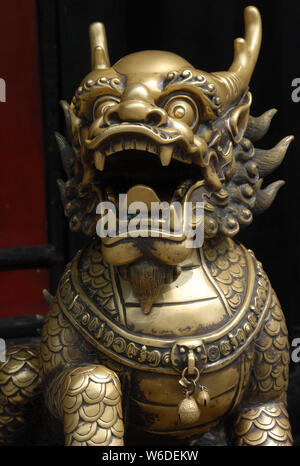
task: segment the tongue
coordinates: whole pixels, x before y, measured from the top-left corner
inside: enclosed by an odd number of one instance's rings
[[[157,203],[161,203],[160,199],[153,189],[147,186],[143,185],[137,185],[129,189],[127,193],[127,204],[128,208],[133,202],[143,202],[147,209],[147,213],[151,212],[152,207],[151,203],[155,202]],[[181,216],[178,213],[172,204],[169,204],[170,208],[169,216],[169,220],[167,220],[166,226],[168,229],[168,233],[170,228],[172,232],[177,231],[181,234],[182,222]]]
[[[129,189],[127,193],[127,203],[128,207],[132,202],[137,202],[137,201],[145,203],[148,209],[151,209],[151,203],[154,202],[160,202],[159,198],[153,189],[147,186],[143,185],[136,185]]]

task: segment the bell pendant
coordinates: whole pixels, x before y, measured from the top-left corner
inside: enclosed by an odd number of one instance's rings
[[[199,407],[194,397],[188,395],[179,403],[178,408],[178,415],[181,423],[184,424],[192,424],[196,422],[199,418],[201,412]]]

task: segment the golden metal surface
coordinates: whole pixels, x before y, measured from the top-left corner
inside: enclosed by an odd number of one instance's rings
[[[70,218],[70,228],[94,237],[90,244],[76,255],[63,274],[43,329],[37,368],[45,386],[45,404],[51,415],[63,425],[66,445],[122,445],[124,437],[121,403],[128,413],[127,428],[185,439],[186,443],[226,421],[230,443],[241,445],[290,445],[292,441],[285,396],[288,383],[289,346],[284,316],[266,275],[253,253],[232,239],[242,226],[250,225],[254,214],[262,212],[270,206],[283,182],[278,181],[261,190],[262,180],[281,163],[292,137],[288,136],[270,150],[256,149],[253,144],[268,131],[274,110],[254,119],[250,114],[252,97],[248,87],[258,57],[261,40],[261,19],[257,9],[252,6],[245,8],[245,37],[235,40],[233,62],[228,71],[208,73],[198,69],[174,53],[150,50],[130,54],[111,66],[103,23],[93,23],[90,28],[91,58],[92,71],[83,79],[70,104],[63,104],[70,141],[57,134],[57,139],[68,180],[58,182],[66,215]],[[170,233],[162,229],[163,220],[157,223],[155,238],[150,233],[150,215],[142,231],[146,237],[133,236],[116,231],[112,236],[96,238],[97,204],[104,200],[112,203],[121,222],[128,221],[120,216],[119,194],[127,194],[130,203],[140,201],[150,208],[153,202],[167,202],[172,212]],[[9,375],[5,363],[0,370],[0,386],[4,393],[1,399],[0,428],[3,440],[14,417],[7,418],[5,409],[10,397],[31,385],[31,374],[23,372],[25,366],[13,363]],[[188,202],[204,202],[204,242],[201,247],[189,248],[185,219],[180,235],[173,235],[178,216],[173,208],[176,201],[184,214]],[[16,407],[23,403],[20,397],[15,399]]]
[[[39,376],[39,361],[38,359],[39,347],[19,346],[8,349],[5,362],[1,364],[0,369],[0,444],[8,444],[13,443],[21,436],[28,425],[28,411],[34,409],[34,404],[33,400],[39,395],[41,380]]]
[[[134,423],[142,428],[142,427],[149,431],[164,434],[170,434],[182,437],[189,437],[192,431],[194,433],[196,428],[199,433],[209,430],[213,424],[217,422],[224,416],[230,412],[231,407],[239,393],[240,363],[213,373],[200,375],[200,382],[209,390],[210,398],[210,403],[206,406],[200,406],[201,415],[192,425],[183,426],[178,417],[178,406],[181,402],[183,398],[182,387],[178,384],[179,377],[174,376],[158,375],[154,377],[151,373],[134,372],[132,382],[132,394],[131,409],[134,414]],[[216,379],[219,381],[216,385]]]
[[[285,407],[286,403],[279,403],[275,405],[270,404],[266,406],[254,409],[250,409],[240,415],[236,422],[235,432],[236,436],[236,445],[257,446],[293,446],[293,440],[290,429],[288,414]]]
[[[92,69],[96,70],[108,68],[110,65],[109,55],[108,50],[106,37],[105,26],[101,23],[92,23],[89,29],[90,37],[91,57]]]
[[[133,367],[140,362],[140,367],[147,370],[146,359],[139,354],[146,351],[150,364],[155,371],[172,372],[172,368],[167,368],[164,362],[169,356],[167,351],[160,355],[154,351],[172,348],[177,338],[185,335],[186,318],[184,314],[178,312],[178,317],[173,312],[172,317],[177,324],[177,331],[173,334],[165,327],[164,338],[157,336],[157,332],[149,332],[147,336],[134,329],[131,322],[127,323],[128,328],[119,325],[118,309],[111,308],[114,295],[120,295],[124,304],[123,296],[117,288],[113,291],[108,275],[106,280],[102,279],[100,289],[93,287],[88,268],[92,267],[94,278],[99,276],[94,271],[99,270],[102,277],[107,275],[109,270],[102,259],[96,242],[82,255],[77,255],[71,269],[67,270],[61,282],[58,295],[60,306],[64,313],[85,337],[101,350]],[[198,330],[202,340],[209,343],[208,352],[210,360],[206,370],[213,370],[217,366],[226,364],[236,357],[247,347],[258,331],[262,320],[268,307],[270,296],[268,280],[258,263],[256,266],[258,270],[257,283],[258,287],[253,295],[253,286],[255,279],[253,260],[248,252],[242,250],[230,240],[221,241],[217,248],[215,242],[215,253],[222,251],[221,261],[223,269],[221,273],[227,283],[231,284],[234,279],[240,276],[241,264],[249,264],[248,274],[252,275],[248,282],[250,287],[243,290],[245,306],[241,297],[241,306],[238,313],[232,306],[231,318],[222,322],[215,320],[215,330],[203,327],[202,313],[197,313]],[[88,295],[96,296],[100,300],[105,291],[105,301],[109,304],[100,309]],[[88,285],[87,289],[83,284],[82,279],[78,273],[81,268],[84,263],[84,279]],[[228,257],[233,258],[233,264],[239,266],[232,269],[236,277],[231,276],[231,262]],[[176,303],[181,307],[186,306],[186,300]],[[128,309],[122,307],[120,313],[125,316]],[[144,320],[144,315],[140,309],[139,319]],[[216,281],[219,275],[215,272],[216,280],[212,277],[212,284]],[[115,355],[114,344],[117,339],[117,350]],[[99,268],[94,268],[96,263],[100,264]],[[93,322],[93,330],[88,326]],[[221,297],[226,300],[220,289]],[[234,285],[237,290],[237,295],[240,289]],[[260,308],[256,310],[258,302]],[[173,286],[177,287],[176,280]]]
[[[62,420],[64,424],[65,444],[72,446],[123,446],[124,429],[121,402],[121,389],[118,377],[115,373],[103,366],[97,365],[93,365],[64,370],[51,384],[46,395],[46,402],[49,408],[56,417]]]

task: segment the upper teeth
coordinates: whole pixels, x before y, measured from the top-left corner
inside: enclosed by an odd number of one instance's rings
[[[129,150],[139,150],[158,155],[163,166],[168,166],[172,159],[172,157],[185,163],[192,163],[191,158],[180,151],[176,150],[173,143],[160,145],[148,138],[139,138],[138,136],[133,138],[125,137],[116,139],[111,141],[106,145],[101,147],[101,151],[99,148],[94,152],[94,161],[95,167],[102,172],[104,169],[106,157],[119,152]]]

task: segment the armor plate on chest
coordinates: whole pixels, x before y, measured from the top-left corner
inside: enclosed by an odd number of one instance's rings
[[[175,374],[182,370],[180,355],[176,349],[182,340],[201,343],[201,353],[206,359],[204,372],[210,372],[227,365],[241,354],[253,339],[259,329],[270,299],[270,284],[260,265],[251,253],[231,240],[227,239],[221,242],[210,241],[200,250],[194,250],[188,261],[181,264],[182,272],[178,279],[170,285],[165,285],[153,306],[150,315],[145,315],[130,288],[129,283],[122,279],[115,268],[106,264],[103,260],[98,242],[94,242],[85,250],[79,253],[66,270],[59,287],[58,296],[60,305],[65,315],[82,334],[101,352],[120,363],[136,369],[169,374]]]

